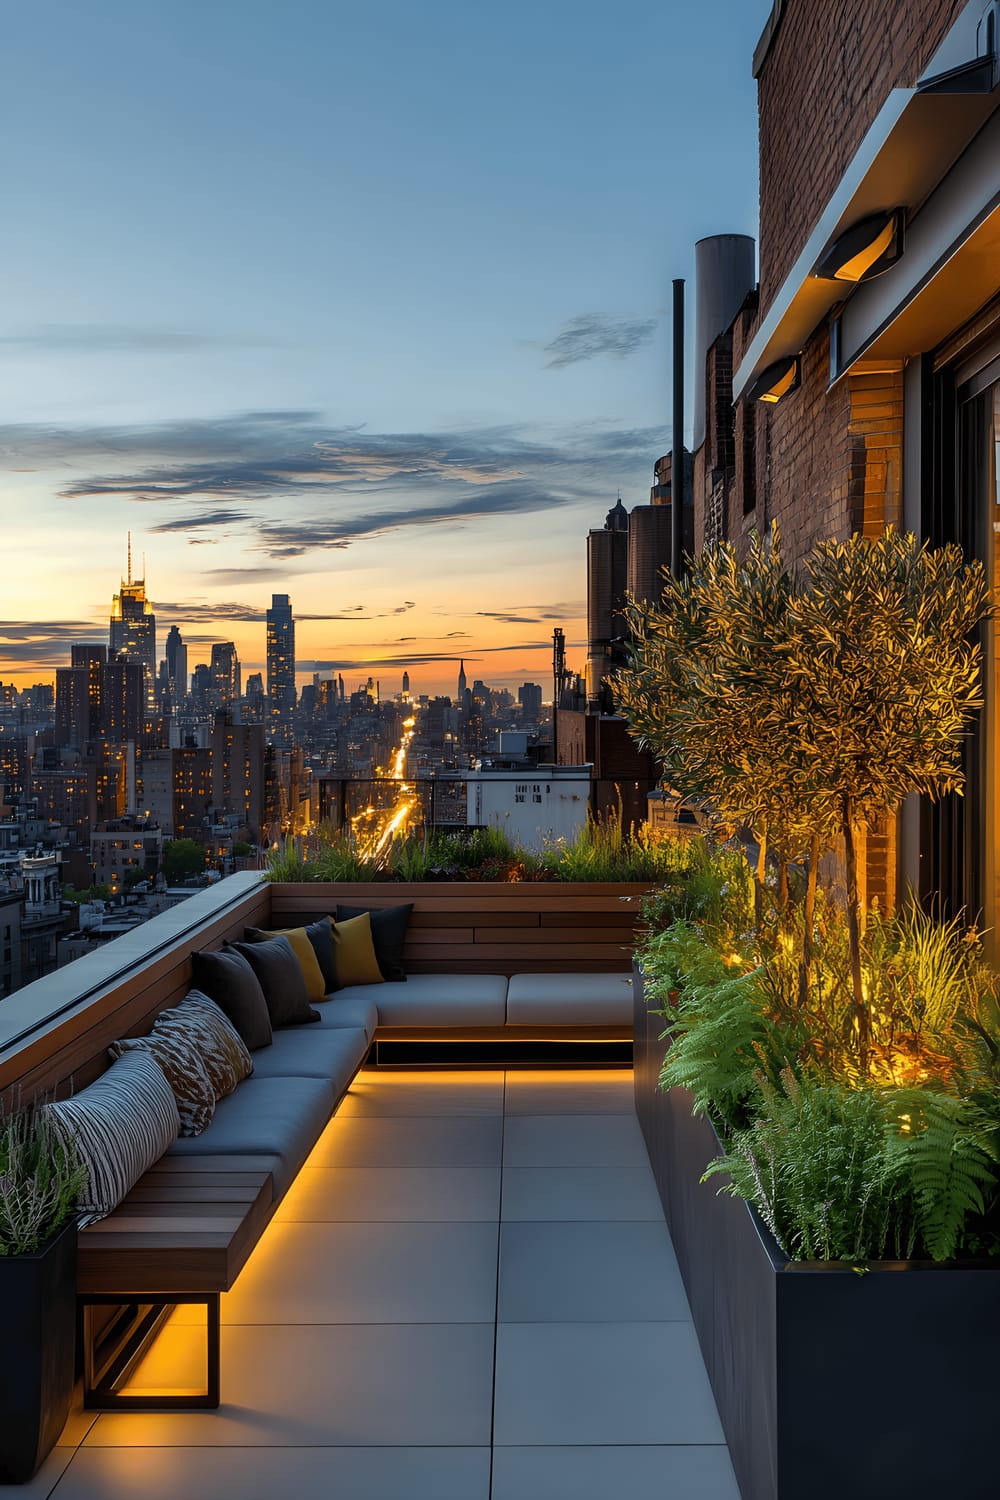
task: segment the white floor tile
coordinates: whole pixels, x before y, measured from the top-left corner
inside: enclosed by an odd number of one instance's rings
[[[506,1167],[502,1184],[504,1221],[575,1220],[638,1220],[663,1221],[663,1213],[652,1172],[648,1164],[636,1167]]]
[[[677,1446],[553,1447],[495,1448],[491,1500],[608,1500],[614,1497],[624,1500],[648,1496],[663,1500],[741,1500],[727,1449],[723,1446]]]
[[[271,1224],[266,1239],[223,1301],[223,1324],[296,1324],[488,1322],[495,1316],[497,1235],[495,1223],[298,1223],[285,1221]]]
[[[343,1168],[304,1167],[276,1213],[275,1222],[424,1222],[443,1221],[489,1222],[496,1225],[500,1194],[500,1169],[496,1166],[435,1168],[389,1167]]]
[[[692,1324],[672,1323],[503,1323],[498,1326],[494,1442],[514,1446],[553,1445],[656,1445],[676,1443],[715,1444],[725,1441]]]
[[[482,1446],[490,1444],[493,1325],[357,1325],[346,1327],[240,1327],[222,1329],[222,1405],[218,1412],[102,1413],[85,1440],[85,1447],[244,1446]]]
[[[416,1500],[489,1500],[490,1448],[339,1447],[283,1448],[85,1448],[77,1454],[59,1486],[58,1500],[177,1500],[181,1496],[204,1500],[273,1500],[280,1496],[293,1500]]]
[[[571,1167],[592,1166],[640,1168],[648,1161],[642,1134],[635,1115],[601,1115],[507,1116],[504,1129],[504,1167]]]

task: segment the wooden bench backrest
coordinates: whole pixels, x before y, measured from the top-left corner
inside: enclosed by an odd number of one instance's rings
[[[649,888],[644,885],[553,882],[506,884],[429,882],[406,884],[342,884],[278,883],[272,886],[272,923],[274,927],[295,925],[335,911],[337,904],[374,907],[414,904],[403,958],[410,973],[489,973],[628,972],[641,895]]]
[[[157,1013],[179,1001],[191,987],[191,955],[195,950],[219,948],[225,940],[242,939],[246,925],[267,925],[270,912],[269,887],[261,886],[244,904],[188,934],[167,943],[146,962],[138,961],[121,976],[85,995],[67,1013],[55,1017],[21,1041],[0,1051],[0,1090],[10,1102],[14,1089],[25,1102],[38,1092],[62,1095],[84,1087],[108,1067],[107,1047],[118,1037],[148,1032]],[[59,971],[71,992],[80,960]]]

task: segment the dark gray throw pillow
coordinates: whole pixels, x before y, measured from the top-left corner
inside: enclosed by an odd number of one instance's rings
[[[338,988],[336,974],[332,931],[329,918],[324,916],[305,927],[306,934],[315,952],[328,994],[333,992]]]
[[[370,917],[372,941],[378,966],[384,980],[388,982],[406,981],[403,953],[413,903],[386,908],[358,907],[338,904],[335,918],[337,922],[348,921],[367,912]]]
[[[303,923],[302,928],[312,948],[322,975],[326,993],[330,994],[339,988],[335,965],[333,937],[330,918],[325,915],[311,923]],[[275,934],[273,930],[248,927],[245,931],[245,941],[256,943],[271,939]],[[299,925],[285,918],[281,923],[282,929]]]
[[[311,1007],[302,969],[291,945],[285,937],[277,936],[262,942],[241,942],[227,945],[227,950],[241,956],[251,967],[262,989],[272,1029],[278,1029],[320,1020],[320,1013]]]
[[[272,1027],[264,991],[252,966],[230,944],[222,951],[205,951],[192,953],[192,986],[213,1000],[228,1018],[251,1051],[269,1045],[272,1040]]]

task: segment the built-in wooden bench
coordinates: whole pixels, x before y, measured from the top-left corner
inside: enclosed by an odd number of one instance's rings
[[[80,1231],[78,1242],[77,1287],[83,1317],[84,1401],[89,1408],[214,1407],[219,1405],[220,1336],[219,1295],[233,1285],[272,1216],[274,1195],[271,1170],[246,1156],[235,1171],[232,1158],[167,1158],[162,1159],[142,1177],[112,1215]],[[136,1359],[172,1308],[187,1301],[205,1305],[206,1375],[203,1393],[140,1395],[119,1389]]]
[[[624,974],[628,969],[642,886],[558,884],[266,884],[250,872],[229,879],[126,937],[17,993],[0,1005],[0,1093],[7,1104],[42,1093],[62,1096],[91,1082],[108,1066],[108,1047],[115,1038],[147,1032],[158,1012],[180,1001],[191,986],[191,952],[243,937],[245,927],[278,928],[329,913],[340,903],[372,907],[414,903],[404,962],[413,975]],[[141,1179],[115,1212],[79,1235],[78,1289],[84,1324],[87,1404],[152,1409],[219,1404],[219,1294],[231,1287],[278,1205],[266,1157],[166,1157]],[[122,1394],[120,1389],[151,1331],[178,1301],[205,1305],[208,1367],[205,1393],[149,1397]],[[535,1037],[559,1036],[561,1028],[532,1028]]]

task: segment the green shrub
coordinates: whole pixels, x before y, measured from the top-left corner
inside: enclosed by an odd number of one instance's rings
[[[28,1254],[40,1248],[73,1214],[86,1174],[74,1151],[66,1146],[54,1130],[44,1109],[32,1107],[0,1114],[0,1256]]]
[[[572,839],[560,839],[546,850],[541,862],[558,880],[604,882],[625,881],[638,882],[668,882],[685,876],[692,863],[690,846],[701,841],[655,831],[643,824],[630,834],[625,830],[620,812],[613,810],[603,818],[589,818]]]
[[[556,879],[568,881],[647,882],[682,880],[697,863],[699,839],[686,840],[641,829],[634,835],[625,835],[618,817],[588,823],[575,839],[555,844],[538,857],[514,843],[501,826],[404,835],[391,840],[374,856],[364,856],[351,832],[325,830],[310,840],[309,852],[304,852],[302,841],[290,839],[268,856],[267,879],[277,881],[360,881],[383,878],[411,881],[442,878],[506,881]]]

